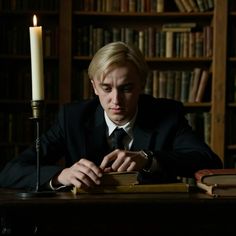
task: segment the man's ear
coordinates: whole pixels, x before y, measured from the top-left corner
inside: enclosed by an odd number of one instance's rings
[[[95,83],[93,79],[90,80],[95,94],[98,95],[98,92],[97,92]]]

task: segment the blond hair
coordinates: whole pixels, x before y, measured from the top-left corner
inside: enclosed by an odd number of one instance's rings
[[[132,45],[130,45],[120,41],[116,41],[118,42],[113,42],[106,45],[99,49],[94,56],[88,68],[88,75],[91,80],[96,79],[103,80],[107,74],[113,69],[117,67],[125,65],[129,62],[134,64],[138,72],[143,87],[145,86],[146,80],[149,74],[149,69],[143,55],[139,49]]]

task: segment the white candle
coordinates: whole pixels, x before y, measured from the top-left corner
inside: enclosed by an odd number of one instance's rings
[[[43,64],[43,60],[42,39],[42,28],[41,26],[37,26],[37,19],[35,15],[33,17],[33,23],[34,27],[30,27],[29,32],[30,30],[30,39],[31,59],[31,66],[32,86],[32,100],[43,100],[44,98],[44,83]]]

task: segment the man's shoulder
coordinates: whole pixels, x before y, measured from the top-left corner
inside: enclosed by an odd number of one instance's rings
[[[92,98],[94,99],[81,100],[75,101],[68,103],[63,104],[60,110],[66,113],[68,113],[72,115],[77,114],[85,114],[96,111],[99,106],[100,108],[100,104],[98,99],[96,98]]]
[[[181,109],[183,108],[183,103],[179,101],[171,99],[165,98],[156,98],[152,96],[144,94],[143,93],[140,97],[139,105],[143,107],[141,108],[147,107],[151,109],[156,108],[158,108],[158,110],[165,109],[163,110]]]
[[[172,99],[160,98],[155,98],[149,95],[142,95],[140,98],[139,102],[138,117],[138,121],[146,124],[146,126],[152,127],[161,123],[162,122],[168,123],[169,124],[177,122],[178,120],[184,116],[184,107],[182,103],[178,101]]]
[[[93,99],[82,100],[78,100],[71,102],[63,104],[62,108],[65,110],[70,111],[68,112],[78,111],[82,111],[92,109],[96,109],[99,105],[100,104],[98,99],[96,98],[91,98]]]

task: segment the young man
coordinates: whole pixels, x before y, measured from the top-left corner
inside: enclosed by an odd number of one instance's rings
[[[76,102],[62,106],[57,119],[53,126],[41,137],[42,153],[40,183],[44,187],[55,189],[65,186],[75,186],[81,188],[90,187],[100,184],[100,178],[104,172],[115,171],[129,171],[136,170],[140,172],[140,180],[144,182],[151,182],[176,181],[178,176],[187,177],[192,177],[197,170],[205,168],[223,168],[219,157],[200,139],[195,135],[184,116],[184,111],[182,103],[173,100],[163,99],[156,99],[143,93],[146,80],[149,74],[148,68],[143,56],[139,50],[122,42],[115,42],[106,45],[95,54],[88,68],[89,76],[96,96],[93,100]],[[34,188],[36,176],[35,166],[36,162],[35,147],[30,147],[19,156],[7,164],[0,175],[0,186],[16,188]],[[125,132],[121,143],[124,147],[112,148],[116,127],[122,128]],[[60,159],[64,159],[65,166],[56,165]]]

